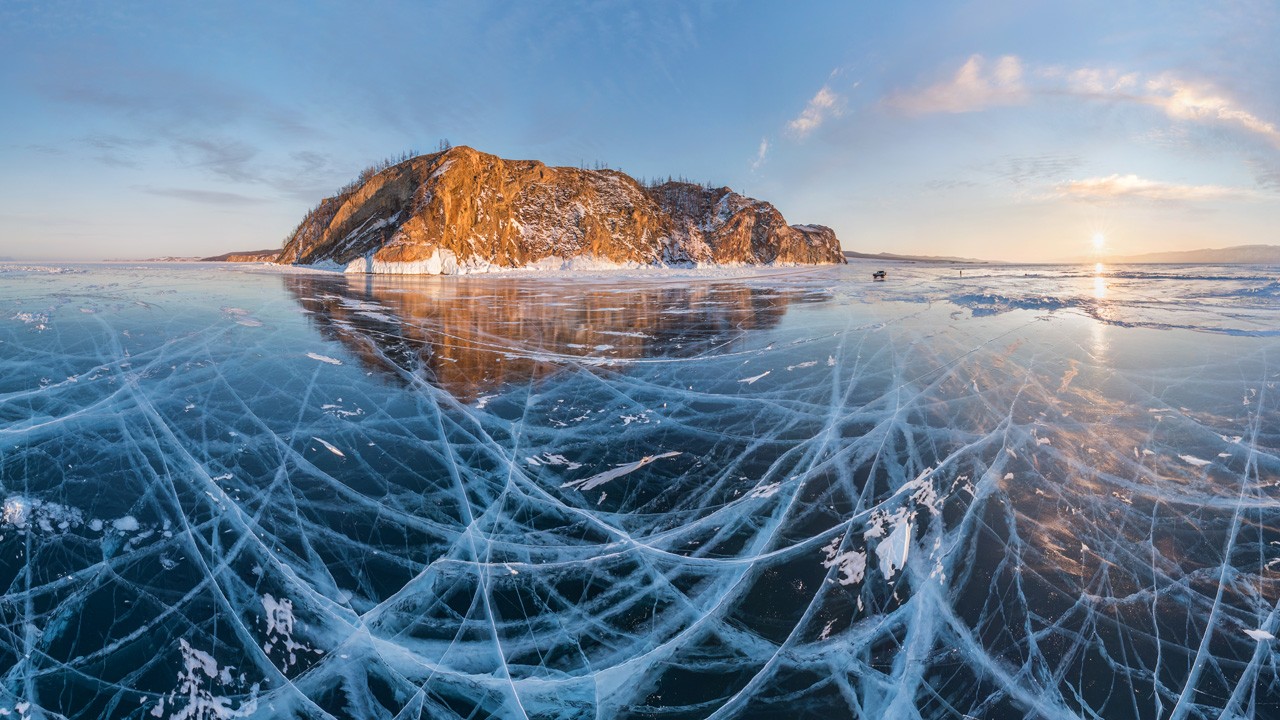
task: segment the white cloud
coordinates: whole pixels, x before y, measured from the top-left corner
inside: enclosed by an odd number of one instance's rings
[[[1245,189],[1213,185],[1190,185],[1164,182],[1143,178],[1133,174],[1122,175],[1114,174],[1109,176],[1070,181],[1056,185],[1057,196],[1089,202],[1143,201],[1176,203],[1220,199],[1248,199],[1256,196],[1255,192]]]
[[[966,61],[951,79],[917,91],[895,94],[886,101],[889,105],[910,114],[955,113],[972,112],[996,105],[1017,104],[1026,101],[1027,93],[1023,83],[1024,72],[1021,61],[1017,56],[1004,56],[992,63],[976,53]]]
[[[829,117],[839,117],[842,113],[839,104],[841,99],[828,85],[824,85],[807,104],[805,108],[800,115],[788,123],[788,130],[797,137],[802,138],[806,136],[823,124]]]
[[[1025,103],[1035,96],[1049,97],[1064,96],[1140,104],[1157,108],[1174,120],[1233,127],[1264,138],[1280,148],[1280,128],[1242,107],[1225,92],[1206,82],[1195,82],[1167,73],[1151,77],[1109,68],[1067,68],[1052,66],[1027,68],[1017,56],[1004,56],[993,62],[980,55],[972,55],[949,80],[917,90],[895,93],[885,99],[885,105],[909,114],[958,113],[979,111],[991,107]]]
[[[1071,94],[1086,96],[1115,97],[1134,93],[1139,86],[1140,76],[1136,73],[1123,73],[1113,69],[1081,68],[1066,72],[1065,79]],[[1040,77],[1050,79],[1059,77],[1064,72],[1059,69],[1052,68],[1043,70],[1038,73]]]
[[[1275,124],[1268,122],[1237,106],[1218,90],[1207,84],[1193,85],[1168,74],[1164,74],[1147,82],[1145,86],[1146,94],[1142,101],[1160,108],[1171,118],[1201,122],[1219,122],[1238,127],[1266,138],[1276,145],[1280,145],[1280,132]]]
[[[751,164],[751,169],[753,172],[759,169],[765,161],[770,148],[770,144],[767,138],[762,138],[759,145],[757,153]]]
[[[1280,164],[1269,162],[1260,158],[1250,158],[1249,165],[1254,175],[1257,185],[1267,190],[1280,191]]]

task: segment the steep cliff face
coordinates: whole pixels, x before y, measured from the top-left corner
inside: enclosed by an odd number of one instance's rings
[[[520,267],[551,258],[589,257],[616,263],[839,263],[845,261],[833,231],[822,226],[788,226],[773,205],[736,194],[727,188],[711,189],[675,181],[647,189],[621,171],[547,167],[541,162],[504,160],[463,146],[405,161],[375,174],[341,195],[326,199],[306,217],[288,241],[276,262],[298,264],[332,262],[356,272],[447,273],[491,267]]]

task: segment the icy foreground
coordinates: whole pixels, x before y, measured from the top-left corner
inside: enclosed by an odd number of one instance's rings
[[[376,278],[218,268],[0,266],[0,716],[157,718],[306,717],[1266,718],[1280,715],[1280,458],[1280,283],[1268,268],[966,269],[890,266],[890,282],[871,284],[869,267],[860,264],[738,277]]]

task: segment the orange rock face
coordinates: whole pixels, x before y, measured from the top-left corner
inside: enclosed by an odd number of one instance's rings
[[[617,263],[840,263],[845,261],[833,230],[815,225],[788,226],[775,207],[722,188],[714,189],[674,181],[648,189],[619,171],[549,167],[540,162],[506,160],[461,146],[438,153],[416,157],[378,172],[340,196],[326,199],[301,222],[276,261],[304,265],[327,261],[376,272],[397,266],[415,272],[449,272],[468,267],[521,267],[544,259],[588,256]]]

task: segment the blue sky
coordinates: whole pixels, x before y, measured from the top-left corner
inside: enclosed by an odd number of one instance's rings
[[[638,176],[681,176],[723,184],[775,203],[790,221],[831,225],[847,249],[955,255],[1030,261],[1087,255],[1097,234],[1106,237],[1105,252],[1128,253],[1280,241],[1280,4],[1272,2],[984,2],[937,3],[619,3],[113,3],[0,2],[0,257],[86,258],[194,255],[277,246],[306,210],[375,160],[409,149],[432,151],[441,138],[510,158],[536,158],[553,165],[606,164]]]

